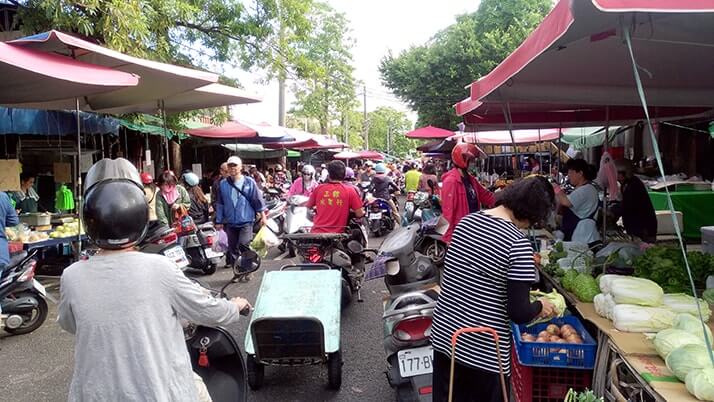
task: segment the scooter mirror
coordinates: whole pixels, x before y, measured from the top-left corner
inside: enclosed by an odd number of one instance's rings
[[[364,249],[361,244],[358,241],[352,240],[348,242],[347,246],[350,251],[355,254],[357,254],[362,253]]]

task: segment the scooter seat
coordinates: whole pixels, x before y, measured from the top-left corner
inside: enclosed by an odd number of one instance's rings
[[[19,264],[26,258],[28,254],[27,251],[22,251],[12,256],[7,266],[9,268],[13,267]]]

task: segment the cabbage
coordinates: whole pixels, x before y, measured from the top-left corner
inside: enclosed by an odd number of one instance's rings
[[[674,328],[680,329],[695,335],[706,342],[702,328],[702,324],[700,320],[691,314],[682,313],[676,315],[673,324]],[[709,341],[714,343],[711,330],[708,325],[704,325]]]
[[[633,277],[622,277],[613,279],[610,284],[610,292],[617,304],[629,304],[647,306],[661,306],[663,303],[663,297],[664,293],[661,287],[651,280]]]
[[[578,271],[571,269],[569,269],[565,271],[565,275],[563,277],[561,281],[564,288],[569,291],[572,291],[574,284],[574,282],[578,275]]]
[[[691,370],[709,368],[714,368],[707,347],[701,345],[692,344],[679,347],[671,351],[665,360],[667,366],[680,381],[685,381],[686,376]]]
[[[705,401],[714,401],[714,369],[710,368],[691,370],[687,375],[685,379],[686,387],[690,394],[694,395],[698,399]]]
[[[637,305],[619,304],[613,308],[612,319],[614,327],[620,331],[627,332],[657,332],[672,327],[675,314],[669,310],[663,308],[636,306]]]
[[[562,317],[567,307],[564,297],[560,294],[554,289],[551,293],[547,293],[540,291],[530,291],[530,298],[531,302],[535,301],[540,298],[544,298],[549,300],[554,305],[556,313],[556,317]],[[536,319],[528,325],[532,325],[537,323],[549,321],[552,317],[544,318]]]
[[[706,289],[702,294],[703,299],[705,300],[710,304],[714,304],[714,289]]]
[[[607,307],[605,299],[605,295],[601,293],[598,293],[593,299],[594,306],[596,313],[600,316],[604,318],[607,318]]]
[[[610,289],[612,281],[617,278],[626,278],[627,276],[612,274],[607,274],[599,276],[599,282],[598,282],[601,292],[605,294],[609,294],[611,290]]]
[[[698,316],[698,312],[696,300],[694,297],[681,293],[675,294],[665,294],[663,301],[665,306],[666,306],[676,313],[688,313],[695,316]],[[698,299],[700,308],[705,321],[709,321],[711,315],[711,311],[708,304],[703,299]]]
[[[690,344],[695,344],[705,346],[705,343],[697,336],[679,329],[671,328],[658,332],[653,342],[655,347],[655,348],[662,359],[666,359],[670,352],[678,347]]]
[[[580,301],[585,302],[593,302],[594,297],[599,293],[599,289],[596,281],[590,274],[582,273],[577,275],[573,282],[573,292]]]

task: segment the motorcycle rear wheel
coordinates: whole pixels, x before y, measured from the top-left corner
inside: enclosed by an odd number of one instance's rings
[[[341,355],[341,350],[336,352],[328,354],[327,369],[328,367],[328,387],[333,390],[339,390],[341,386],[342,380],[342,367],[343,363]]]
[[[341,281],[341,308],[343,309],[347,307],[352,301],[353,295],[352,297],[352,292],[349,284],[347,280],[343,277]]]
[[[29,321],[23,323],[20,327],[12,329],[7,327],[3,329],[9,333],[15,335],[20,335],[32,332],[40,327],[45,321],[48,315],[48,307],[47,303],[43,298],[33,294],[20,294],[16,297],[32,297],[36,299],[38,303],[38,307],[32,311],[32,315]]]
[[[255,360],[255,355],[248,355],[247,360],[247,366],[248,384],[252,390],[258,390],[262,387],[264,380],[264,370],[265,366]]]

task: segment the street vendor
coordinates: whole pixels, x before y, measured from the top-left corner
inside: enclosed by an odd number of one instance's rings
[[[571,159],[566,163],[568,181],[576,188],[570,195],[566,195],[557,184],[555,188],[557,202],[563,207],[561,211],[563,215],[561,229],[564,234],[564,240],[576,242],[589,245],[600,241],[601,237],[597,227],[597,216],[599,205],[599,191],[592,182],[596,176],[595,168],[582,159]]]
[[[656,241],[657,229],[657,221],[656,214],[645,185],[638,177],[633,174],[632,161],[625,159],[615,161],[618,177],[618,181],[621,186],[622,200],[619,206],[613,208],[613,213],[617,216],[621,216],[623,220],[623,224],[628,235],[635,236],[648,243],[653,243]]]
[[[21,190],[12,193],[12,198],[15,202],[15,209],[20,213],[36,213],[38,209],[39,196],[35,190],[34,185],[36,177],[35,175],[24,171],[20,176],[20,182]]]

